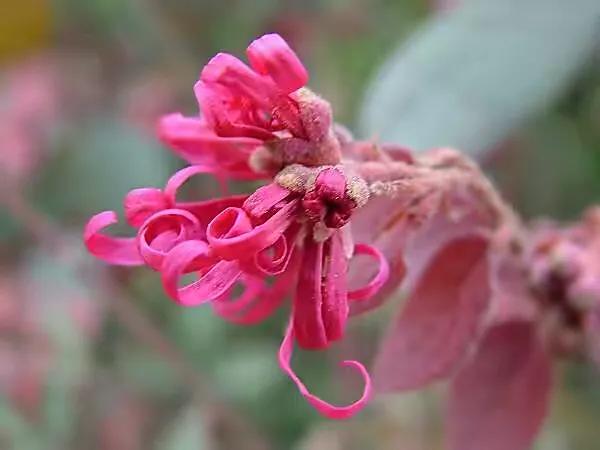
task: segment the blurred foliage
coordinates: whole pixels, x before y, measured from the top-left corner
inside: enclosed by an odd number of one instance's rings
[[[362,116],[363,127],[370,133],[374,132],[384,140],[399,141],[418,150],[442,146],[452,146],[477,155],[496,144],[525,120],[539,113],[562,92],[589,58],[597,43],[597,19],[600,12],[600,4],[594,0],[577,0],[569,3],[543,0],[517,1],[478,0],[465,3],[454,10],[431,20],[391,57],[375,79],[367,97]]]
[[[2,296],[1,302],[33,305],[35,329],[48,345],[48,371],[43,373],[41,402],[33,404],[34,415],[22,407],[4,384],[0,388],[0,449],[220,449],[213,439],[227,435],[234,448],[246,449],[250,438],[244,433],[228,433],[208,401],[195,400],[172,358],[159,352],[110,303],[134,301],[137,308],[208,382],[215,396],[230,404],[277,449],[383,449],[428,450],[439,447],[441,426],[437,391],[378,400],[367,412],[348,422],[331,423],[317,416],[277,367],[276,354],[286,318],[286,310],[257,327],[236,327],[220,321],[209,308],[181,309],[166,300],[156,274],[141,270],[109,270],[84,254],[78,234],[90,213],[111,208],[121,213],[122,196],[133,187],[162,186],[169,175],[181,165],[153,137],[152,121],[161,114],[175,110],[193,114],[197,109],[191,88],[203,64],[218,50],[241,54],[250,40],[265,32],[279,31],[296,48],[311,71],[311,86],[331,101],[339,121],[352,125],[370,79],[390,53],[397,65],[393,77],[372,88],[378,98],[367,103],[373,118],[362,132],[391,136],[400,143],[422,146],[457,143],[484,150],[482,160],[509,199],[528,216],[546,214],[571,219],[587,204],[600,200],[600,71],[596,60],[584,61],[592,46],[585,24],[594,19],[585,2],[527,2],[527,14],[506,9],[515,2],[492,2],[498,10],[481,23],[462,12],[435,15],[435,1],[417,0],[245,1],[168,0],[4,0],[0,6],[0,71],[7,71],[35,53],[42,53],[59,71],[60,112],[43,144],[45,155],[37,171],[29,175],[23,188],[34,208],[49,214],[69,239],[62,250],[35,242],[19,220],[0,209],[0,270],[19,286],[20,295]],[[555,416],[543,438],[543,449],[592,449],[598,443],[598,380],[590,369],[568,367],[569,375],[555,405]],[[372,315],[352,330],[350,341],[325,354],[298,354],[293,361],[298,373],[315,392],[332,399],[348,400],[350,380],[334,364],[347,352],[369,359],[389,312]],[[490,93],[490,104],[456,103],[454,95],[461,90]],[[400,100],[393,115],[381,105]],[[566,6],[569,14],[581,21],[561,20]],[[399,42],[409,46],[394,54]]]

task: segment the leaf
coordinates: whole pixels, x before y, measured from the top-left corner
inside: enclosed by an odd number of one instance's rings
[[[600,4],[597,0],[576,0],[569,2],[558,0],[475,0],[464,2],[452,12],[434,17],[410,40],[393,54],[375,78],[365,99],[360,120],[362,133],[421,150],[441,146],[453,146],[473,154],[479,154],[497,143],[526,119],[539,113],[561,94],[593,52],[596,43]]]
[[[390,278],[373,298],[351,303],[351,314],[355,315],[373,309],[395,297],[394,294],[400,286],[403,290],[412,290],[431,260],[442,247],[457,238],[492,229],[495,225],[495,218],[481,208],[480,199],[473,197],[464,197],[460,191],[445,198],[445,207],[439,208],[430,216],[417,220],[407,207],[406,203],[394,197],[376,197],[370,200],[367,205],[357,210],[352,219],[352,231],[355,242],[372,245],[382,252],[390,265]],[[351,288],[364,285],[374,276],[375,268],[370,259],[355,258],[351,263],[348,277]]]
[[[447,376],[455,369],[466,353],[479,328],[480,323],[489,303],[490,291],[488,281],[487,240],[479,235],[469,235],[450,242],[435,255],[414,288],[399,316],[393,323],[381,346],[375,362],[374,375],[375,386],[381,391],[412,389]]]
[[[452,383],[447,414],[447,431],[448,446],[449,450],[526,450],[531,446],[547,413],[551,386],[551,371],[549,359],[542,348],[531,322],[508,322],[491,328],[484,337],[474,358],[461,369]]]
[[[157,446],[157,450],[205,450],[209,448],[204,423],[203,414],[199,411],[197,407],[189,406],[178,416],[173,421],[167,429],[164,435],[160,438]]]

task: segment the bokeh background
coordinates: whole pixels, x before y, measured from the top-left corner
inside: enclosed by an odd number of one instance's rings
[[[285,311],[257,327],[241,328],[223,323],[208,308],[180,309],[165,298],[157,276],[147,270],[108,268],[86,255],[81,242],[82,227],[89,215],[104,209],[119,209],[124,194],[133,187],[162,186],[169,175],[184,164],[159,144],[153,133],[157,117],[176,110],[192,115],[198,109],[191,89],[203,64],[219,50],[241,55],[249,41],[266,32],[280,32],[300,54],[311,72],[310,86],[332,102],[337,119],[365,138],[388,139],[420,150],[437,145],[457,145],[479,160],[508,199],[528,218],[547,215],[566,220],[576,217],[587,204],[600,201],[600,24],[597,0],[495,0],[285,0],[0,0],[0,448],[21,450],[74,449],[146,450],[239,449],[385,449],[428,450],[440,448],[444,386],[379,399],[352,421],[335,423],[319,418],[277,367],[276,353],[282,334]],[[553,412],[535,448],[547,450],[594,450],[600,446],[600,375],[582,362],[564,364],[565,382],[554,394]],[[369,361],[393,307],[355,320],[347,340],[327,354],[299,354],[294,365],[310,387],[327,398],[350,400],[355,385],[333,366],[343,352]],[[208,180],[192,187],[193,195],[209,198],[218,192]]]

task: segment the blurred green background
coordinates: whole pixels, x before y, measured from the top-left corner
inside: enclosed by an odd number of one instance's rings
[[[0,184],[3,202],[0,207],[0,449],[162,449],[388,449],[427,450],[440,448],[443,388],[377,399],[365,412],[348,422],[332,423],[317,416],[277,367],[276,356],[286,312],[252,328],[230,326],[212,315],[210,308],[180,309],[165,298],[157,275],[144,269],[108,269],[85,253],[79,236],[86,219],[97,210],[119,209],[124,195],[131,187],[162,186],[169,175],[183,164],[158,143],[153,134],[154,120],[167,112],[197,113],[192,87],[204,63],[219,50],[241,55],[249,41],[266,32],[280,32],[300,55],[311,73],[310,86],[333,103],[336,119],[366,138],[389,140],[423,149],[439,145],[456,145],[481,161],[507,198],[528,218],[547,215],[565,219],[575,218],[587,204],[600,201],[600,37],[598,1],[560,1],[360,0],[212,1],[204,0],[0,0]],[[600,383],[597,372],[583,363],[564,367],[566,383],[556,392],[551,421],[547,423],[537,449],[599,449]],[[389,310],[355,320],[348,339],[329,354],[299,354],[294,366],[315,392],[328,398],[349,399],[353,384],[333,365],[346,350],[366,361],[371,358]],[[201,196],[213,194],[207,183]]]

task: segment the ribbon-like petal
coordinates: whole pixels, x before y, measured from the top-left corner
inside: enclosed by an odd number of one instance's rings
[[[325,255],[323,293],[323,304],[321,313],[327,337],[329,342],[343,338],[349,311],[347,289],[347,274],[348,262],[346,258],[340,233],[335,232],[330,239],[325,242]]]
[[[256,172],[248,166],[249,157],[258,146],[262,145],[263,141],[254,137],[238,136],[218,136],[202,118],[185,117],[179,113],[173,113],[162,117],[158,124],[158,133],[159,139],[172,149],[174,153],[190,163],[209,167],[214,175],[246,180],[264,178],[265,174]],[[265,136],[270,137],[270,133]]]
[[[283,38],[277,34],[267,34],[253,41],[247,48],[247,55],[252,68],[261,74],[270,76],[272,79],[284,93],[288,94],[306,85],[309,77],[306,69],[294,51],[290,48]]]
[[[294,333],[299,345],[305,349],[322,349],[328,346],[328,340],[322,313],[323,307],[323,282],[322,278],[323,260],[323,243],[314,241],[312,236],[307,236],[304,241],[303,256],[299,274],[296,293],[294,298],[292,318]]]
[[[290,195],[290,191],[282,187],[276,183],[271,183],[257,189],[254,193],[250,195],[244,203],[244,208],[250,215],[258,218],[262,217],[266,214],[276,205],[285,199]]]
[[[124,200],[124,211],[127,222],[133,227],[139,227],[153,214],[169,207],[167,199],[161,190],[156,188],[139,188],[131,191],[127,194]]]
[[[365,383],[361,397],[352,404],[345,406],[337,406],[329,403],[312,394],[295,373],[291,367],[291,361],[293,349],[294,329],[291,323],[288,327],[280,348],[278,358],[280,367],[292,380],[296,385],[301,394],[319,413],[328,418],[333,419],[346,419],[350,418],[363,409],[369,400],[372,394],[372,387],[370,377],[366,369],[360,362],[351,360],[346,360],[342,362],[342,366],[347,366],[355,369],[359,372]]]
[[[233,261],[219,261],[211,267],[212,259],[209,254],[208,246],[204,241],[188,240],[176,246],[168,253],[164,259],[161,271],[161,276],[165,292],[177,303],[183,306],[196,306],[223,296],[237,280],[242,273],[237,262]],[[192,267],[210,267],[207,271],[200,276],[199,280],[180,288],[178,286],[179,278]]]
[[[377,294],[377,293],[386,282],[388,280],[390,273],[390,268],[386,258],[377,248],[366,244],[357,244],[354,249],[354,254],[357,255],[363,254],[371,256],[377,260],[379,267],[377,273],[369,283],[365,286],[348,292],[348,300],[361,300],[368,299]]]
[[[99,259],[111,264],[129,266],[142,265],[144,262],[138,250],[135,238],[123,238],[111,237],[100,233],[100,231],[109,226],[118,222],[117,216],[114,211],[104,211],[93,216],[87,223],[84,230],[84,242],[89,252]]]
[[[256,298],[254,302],[248,302],[244,309],[241,308],[237,311],[229,311],[222,307],[222,302],[215,302],[213,307],[218,315],[228,321],[234,323],[241,325],[252,325],[261,322],[273,314],[273,312],[279,308],[287,296],[292,290],[298,277],[298,270],[301,263],[302,256],[302,252],[293,248],[288,268],[279,276],[276,279],[272,286],[264,288]]]
[[[249,257],[274,244],[291,224],[295,218],[298,203],[296,199],[287,204],[265,222],[253,228],[241,231],[240,224],[247,224],[249,219],[245,211],[240,208],[228,208],[212,220],[206,230],[207,239],[216,254],[227,260],[234,260]]]
[[[193,239],[199,237],[201,232],[200,225],[195,216],[185,210],[177,209],[166,209],[156,213],[147,219],[138,231],[137,239],[140,253],[146,264],[156,271],[161,270],[163,260],[167,252],[179,243],[189,239]]]

